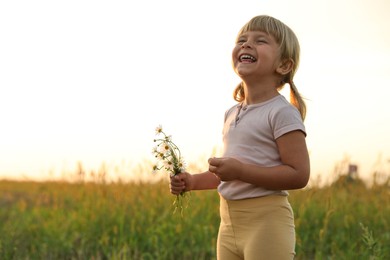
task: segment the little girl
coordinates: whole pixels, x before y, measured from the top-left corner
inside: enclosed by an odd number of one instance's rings
[[[293,31],[281,21],[269,16],[262,15],[254,17],[242,27],[238,34],[235,47],[232,52],[232,62],[235,73],[243,80],[234,91],[234,98],[238,103],[226,111],[223,132],[223,157],[208,159],[209,168],[206,172],[195,174],[184,172],[171,178],[170,183],[171,193],[176,195],[185,191],[217,188],[220,195],[220,224],[217,243],[217,259],[222,260],[244,259],[249,260],[274,260],[293,259],[295,254],[295,229],[293,212],[288,200],[288,190],[304,188],[309,180],[310,166],[308,151],[305,140],[306,134],[303,122],[306,111],[306,106],[295,86],[293,79],[298,66],[300,49],[298,40]],[[279,91],[288,82],[291,94],[289,103]]]

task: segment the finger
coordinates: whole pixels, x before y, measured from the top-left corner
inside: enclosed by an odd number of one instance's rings
[[[176,179],[172,180],[171,179],[170,186],[175,187],[180,187],[178,188],[183,187],[185,186],[185,182],[181,180],[174,180]]]
[[[180,178],[179,176],[173,176],[172,178],[171,176],[170,182],[170,186],[173,187],[177,188],[181,188],[185,187],[185,183],[184,178]]]
[[[208,159],[208,163],[211,165],[213,165],[215,161],[215,157],[210,158]]]
[[[185,190],[185,186],[184,185],[178,186],[170,185],[170,189],[171,193],[176,195],[179,194]]]
[[[177,174],[170,177],[178,180],[183,180],[187,177],[186,176],[185,172],[184,172]]]
[[[185,185],[184,183],[170,183],[170,187],[174,189],[181,189],[186,186]]]
[[[209,158],[208,161],[209,164],[213,166],[219,166],[222,159],[223,158],[212,157],[214,158]]]
[[[181,193],[182,191],[183,190],[171,189],[170,192],[175,195],[177,195]]]
[[[213,173],[216,173],[217,169],[217,167],[212,165],[209,166],[209,171]]]
[[[177,176],[171,176],[170,181],[170,183],[174,185],[175,186],[182,185],[180,184],[184,183],[184,178],[180,178],[182,177],[175,175]]]
[[[177,175],[173,175],[175,176],[170,176],[170,181],[173,182],[181,182],[181,178]]]

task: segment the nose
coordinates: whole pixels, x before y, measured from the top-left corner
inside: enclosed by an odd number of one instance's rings
[[[241,46],[242,49],[249,48],[251,48],[251,44],[250,46],[249,42],[244,42]]]

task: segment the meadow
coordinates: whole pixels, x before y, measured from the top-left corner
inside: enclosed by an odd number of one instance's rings
[[[120,181],[110,182],[102,178],[96,181],[84,181],[86,180],[41,182],[0,180],[0,259],[140,259],[167,260],[190,259],[198,260],[215,259],[216,254],[215,247],[219,221],[218,205],[220,200],[216,191],[194,191],[187,194],[185,202],[188,203],[182,214],[174,211],[172,204],[175,197],[169,193],[167,181],[163,179],[152,182],[145,181],[129,182]],[[368,187],[361,181],[341,175],[337,182],[319,187],[312,185],[304,189],[290,192],[290,201],[295,213],[297,236],[296,259],[390,259],[390,188],[389,181]]]

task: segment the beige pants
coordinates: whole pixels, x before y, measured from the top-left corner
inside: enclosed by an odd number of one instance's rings
[[[286,196],[278,196],[275,195],[250,199],[231,201],[220,198],[220,210],[221,220],[218,237],[217,246],[217,260],[276,260],[293,259],[295,255],[295,230],[293,212]]]

